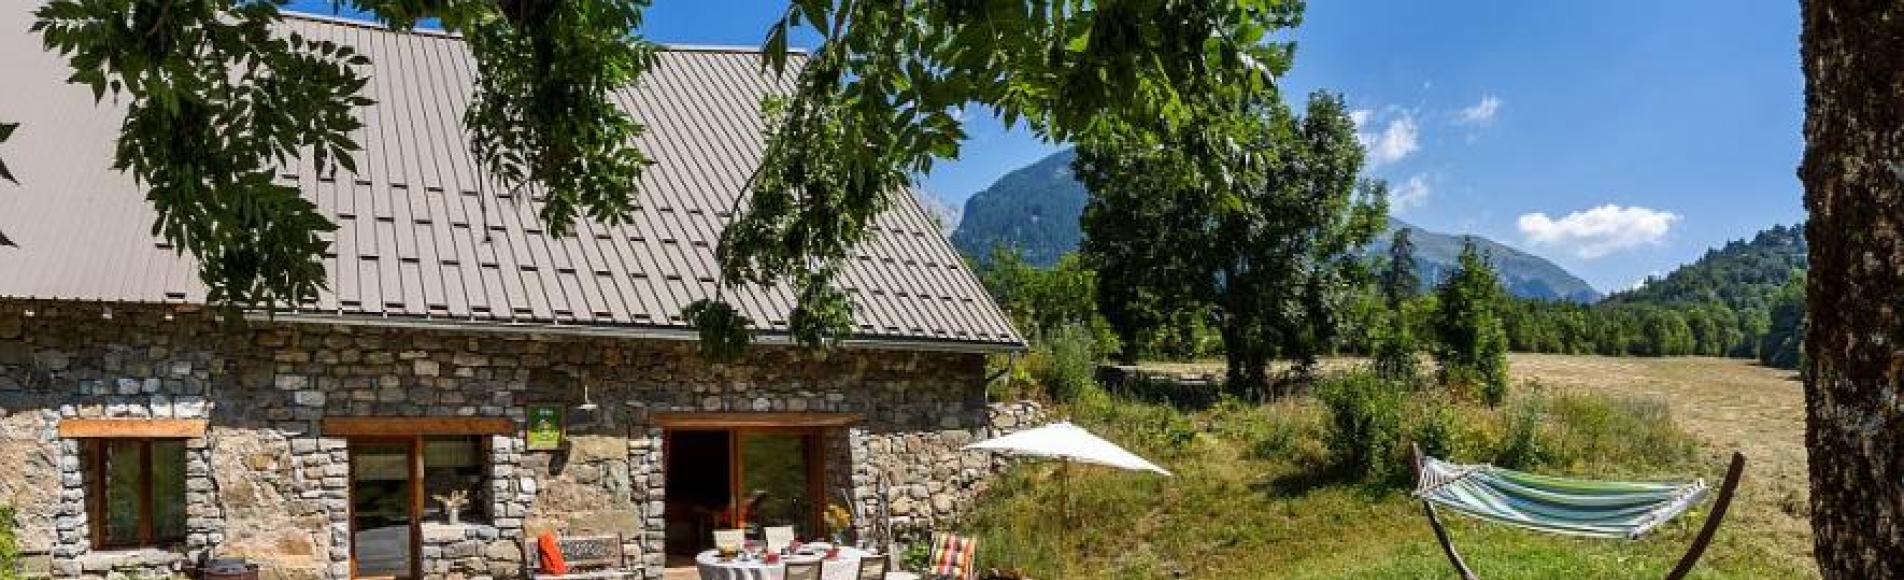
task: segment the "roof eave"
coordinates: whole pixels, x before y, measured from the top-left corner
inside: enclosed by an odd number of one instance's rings
[[[683,328],[628,325],[610,326],[586,324],[555,324],[543,322],[505,322],[501,321],[342,315],[299,312],[279,312],[252,311],[245,313],[248,320],[294,323],[448,331],[533,334],[698,342],[698,330]],[[1028,346],[1020,340],[1002,342],[896,337],[871,337],[861,336],[842,340],[844,348],[875,350],[896,350],[980,354],[1023,352]],[[755,332],[754,344],[776,346],[793,346],[797,344],[788,333],[781,332]]]

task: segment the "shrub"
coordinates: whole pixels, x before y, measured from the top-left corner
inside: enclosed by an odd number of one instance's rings
[[[1071,402],[1086,388],[1095,385],[1095,377],[1097,356],[1095,339],[1090,329],[1077,325],[1067,325],[1048,335],[1027,358],[1027,363],[1032,379],[1038,383],[1053,400]]]
[[[1078,423],[1105,427],[1100,434],[1109,435],[1138,454],[1159,454],[1174,456],[1188,449],[1197,438],[1198,428],[1183,411],[1166,404],[1157,404],[1116,396],[1093,384],[1082,388],[1071,407]]]
[[[20,565],[15,526],[14,511],[10,506],[0,505],[0,579],[10,580],[17,577],[16,572]]]
[[[1417,422],[1411,430],[1414,443],[1427,455],[1442,458],[1456,457],[1460,454],[1458,429],[1459,417],[1444,397],[1430,395],[1417,398],[1416,412]]]
[[[1504,415],[1505,427],[1501,442],[1495,453],[1494,464],[1513,469],[1530,469],[1543,463],[1546,457],[1541,440],[1540,424],[1542,418],[1541,401],[1537,398],[1527,398],[1520,401],[1506,410]]]
[[[1326,444],[1337,467],[1353,478],[1366,481],[1375,480],[1398,473],[1393,468],[1400,448],[1402,392],[1396,385],[1367,372],[1354,372],[1328,380],[1318,387],[1317,394],[1326,407],[1330,426]]]

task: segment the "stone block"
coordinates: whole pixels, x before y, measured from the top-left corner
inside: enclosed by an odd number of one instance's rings
[[[321,407],[325,405],[326,401],[326,396],[324,392],[312,390],[299,390],[294,395],[294,402],[298,405],[308,407]]]
[[[309,388],[310,382],[308,377],[300,375],[278,375],[274,383],[277,389],[281,390],[294,391],[304,390]]]

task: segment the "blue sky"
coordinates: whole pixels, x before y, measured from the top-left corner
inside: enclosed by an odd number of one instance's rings
[[[1319,88],[1342,93],[1361,112],[1375,177],[1387,179],[1397,194],[1397,217],[1434,230],[1480,234],[1551,258],[1603,290],[1615,290],[1697,258],[1706,248],[1804,217],[1795,170],[1802,147],[1802,80],[1797,59],[1798,7],[1788,2],[1657,1],[1621,0],[1590,2],[1335,0],[1311,2],[1303,26],[1288,35],[1299,43],[1296,63],[1283,88],[1293,102]],[[642,31],[651,39],[674,43],[756,45],[786,2],[770,0],[699,1],[657,0]],[[970,122],[961,160],[942,164],[924,180],[927,190],[958,204],[1008,170],[1032,163],[1056,148],[981,117]],[[327,2],[298,1],[293,7],[326,6]]]

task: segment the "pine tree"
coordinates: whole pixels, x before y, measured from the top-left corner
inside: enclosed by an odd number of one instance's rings
[[[1389,250],[1387,269],[1382,276],[1383,295],[1391,310],[1399,311],[1403,302],[1415,297],[1419,292],[1421,283],[1413,255],[1415,247],[1411,237],[1411,228],[1398,228],[1393,235]]]
[[[1376,333],[1373,351],[1374,369],[1379,376],[1412,384],[1418,377],[1416,341],[1410,329],[1406,309],[1408,302],[1418,294],[1420,281],[1416,271],[1413,255],[1414,245],[1410,237],[1410,228],[1400,228],[1394,234],[1389,249],[1387,268],[1381,275],[1382,293],[1387,307],[1385,324]]]
[[[1506,335],[1502,319],[1504,295],[1494,268],[1469,239],[1464,247],[1455,270],[1437,289],[1438,303],[1434,326],[1438,335],[1434,353],[1440,367],[1439,378],[1443,385],[1451,387],[1475,387],[1484,402],[1494,406],[1505,398],[1507,387]]]

